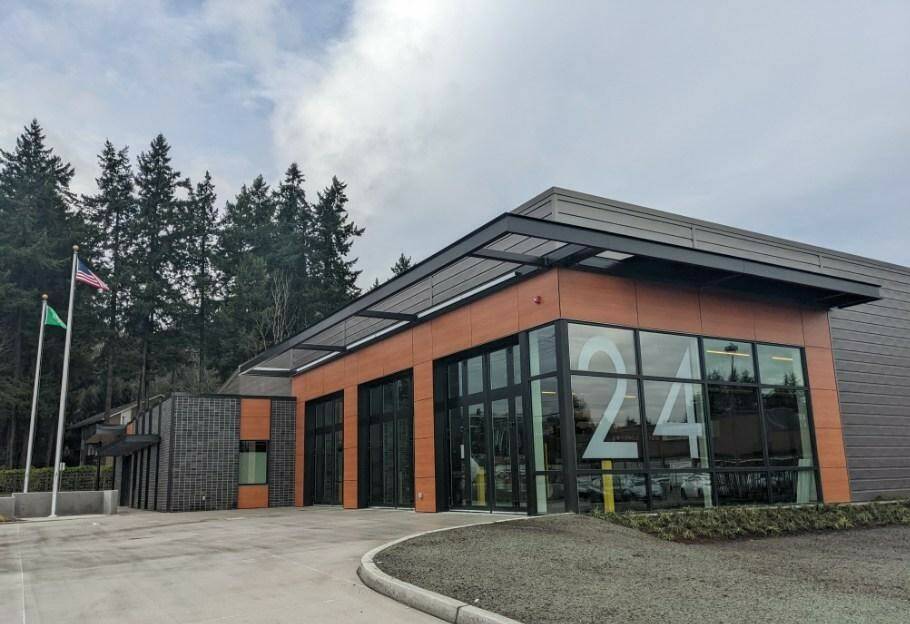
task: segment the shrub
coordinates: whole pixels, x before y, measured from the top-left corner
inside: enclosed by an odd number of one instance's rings
[[[751,508],[741,507],[663,512],[653,514],[633,513],[610,513],[594,512],[593,516],[624,526],[642,531],[670,541],[714,540],[769,537],[788,534],[893,525],[910,525],[910,500],[849,504]]]
[[[75,466],[66,468],[61,474],[60,489],[64,491],[82,491],[95,489],[96,466]],[[24,469],[0,469],[0,497],[16,492],[21,492],[24,479]],[[32,468],[30,472],[30,484],[29,491],[33,492],[44,491],[52,491],[53,467]],[[111,467],[102,467],[99,489],[113,489],[113,472]]]

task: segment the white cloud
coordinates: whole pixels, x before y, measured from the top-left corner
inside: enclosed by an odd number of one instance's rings
[[[316,67],[309,66],[298,77],[307,88],[285,90],[272,115],[273,133],[279,159],[299,158],[314,182],[336,173],[349,182],[352,210],[368,231],[358,250],[368,279],[384,274],[400,250],[421,257],[553,184],[909,263],[910,257],[895,233],[910,225],[903,208],[910,197],[905,172],[910,164],[910,40],[906,34],[910,12],[901,5],[767,5],[727,10],[712,4],[695,11],[691,5],[612,3],[516,3],[358,2],[344,35],[327,49]]]

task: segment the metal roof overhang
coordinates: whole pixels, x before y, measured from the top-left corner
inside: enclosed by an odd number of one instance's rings
[[[100,444],[105,445],[110,444],[124,436],[126,429],[126,425],[118,425],[94,424],[93,429],[85,439],[86,444]]]
[[[828,307],[845,307],[881,298],[878,285],[805,271],[577,226],[506,212],[391,280],[370,291],[310,327],[242,364],[238,369],[241,374],[290,376],[363,346],[375,340],[442,313],[516,281],[556,266],[569,266],[622,275],[652,277],[708,287],[716,286],[781,295]]]
[[[120,456],[129,455],[160,442],[160,436],[156,434],[128,434],[116,441],[101,448],[100,454],[103,456]]]

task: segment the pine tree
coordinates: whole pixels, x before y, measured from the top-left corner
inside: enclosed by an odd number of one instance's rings
[[[81,213],[89,226],[92,237],[87,249],[105,252],[95,254],[93,266],[103,271],[111,291],[106,297],[106,308],[104,312],[107,328],[103,351],[105,366],[105,387],[104,410],[109,413],[113,405],[116,384],[125,386],[126,379],[122,376],[115,382],[115,369],[123,371],[122,352],[125,312],[123,308],[125,301],[123,287],[127,280],[127,260],[132,252],[131,235],[136,228],[137,206],[133,193],[133,175],[127,148],[117,150],[110,141],[106,141],[98,159],[101,174],[96,178],[97,194],[83,197]],[[125,399],[129,393],[124,387],[117,391],[118,401]]]
[[[195,329],[198,355],[196,383],[200,390],[208,389],[207,329],[212,323],[214,312],[213,301],[217,296],[218,275],[215,268],[216,244],[220,232],[215,190],[210,173],[206,171],[202,182],[196,184],[187,203],[188,213],[186,221],[186,245],[188,256],[187,263],[190,273],[190,284],[195,310],[191,324]]]
[[[271,337],[262,329],[268,324],[263,320],[271,305],[269,264],[275,253],[276,209],[274,198],[261,174],[249,186],[244,185],[233,202],[227,202],[225,214],[221,224],[218,246],[218,264],[224,276],[223,285],[224,301],[215,325],[219,335],[219,372],[226,376],[237,365],[271,344]]]
[[[348,199],[345,193],[346,185],[333,176],[332,184],[318,194],[318,199],[314,211],[314,226],[312,263],[313,269],[314,283],[310,293],[315,305],[315,320],[340,307],[360,294],[356,281],[360,271],[355,270],[356,258],[347,260],[355,239],[363,234],[363,228],[358,227],[350,220],[346,207]]]
[[[276,244],[268,265],[277,270],[288,280],[289,294],[289,307],[292,312],[293,322],[288,329],[290,334],[299,331],[307,325],[312,314],[307,294],[310,289],[311,268],[310,261],[313,245],[313,218],[312,209],[307,200],[303,186],[304,177],[297,164],[293,162],[286,171],[284,179],[273,196],[276,207]]]
[[[64,301],[71,246],[84,230],[79,218],[71,209],[75,198],[68,187],[75,171],[45,144],[45,134],[37,120],[33,120],[18,138],[14,151],[0,150],[0,249],[0,392],[0,425],[5,424],[7,445],[4,460],[8,465],[21,465],[20,456],[26,442],[25,429],[30,400],[31,372],[37,340],[39,301],[42,292],[48,292],[54,301]],[[43,419],[39,436],[49,442],[53,435],[54,419]],[[52,385],[45,382],[41,403],[46,406],[51,399]],[[55,337],[49,336],[50,349]],[[54,374],[53,367],[45,369]]]
[[[404,255],[402,252],[399,257],[395,263],[391,268],[391,270],[394,276],[400,275],[408,270],[412,267],[412,261],[410,257]]]
[[[182,314],[185,303],[180,288],[180,282],[183,271],[181,227],[182,206],[176,194],[183,182],[178,171],[171,166],[170,146],[161,133],[150,144],[149,150],[140,154],[135,182],[137,191],[138,213],[132,233],[133,248],[129,262],[131,271],[130,296],[135,302],[135,328],[141,344],[141,359],[138,380],[138,396],[140,400],[147,398],[152,373],[158,370],[172,370],[176,364],[167,344],[157,342],[165,331],[173,327]],[[156,352],[156,347],[161,347],[161,353]]]

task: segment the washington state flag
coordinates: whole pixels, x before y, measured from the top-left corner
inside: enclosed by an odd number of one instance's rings
[[[45,316],[44,323],[49,326],[54,326],[66,329],[66,325],[60,318],[54,309],[49,305],[47,305],[46,310]]]

